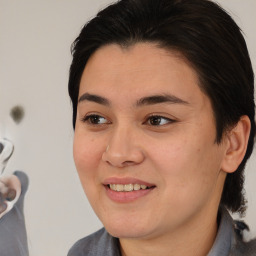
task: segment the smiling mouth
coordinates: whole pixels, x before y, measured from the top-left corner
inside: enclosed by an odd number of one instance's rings
[[[130,192],[134,191],[145,190],[153,188],[155,186],[150,187],[143,184],[144,185],[136,184],[109,184],[107,185],[110,190],[120,192]]]

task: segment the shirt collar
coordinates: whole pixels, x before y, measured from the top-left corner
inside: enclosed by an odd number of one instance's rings
[[[226,256],[230,255],[230,253],[231,249],[235,246],[236,242],[236,238],[234,228],[233,220],[232,218],[228,212],[225,207],[220,207],[219,213],[220,218],[220,222],[216,238],[212,248],[210,251],[207,256]],[[113,255],[117,256],[121,256],[120,249],[119,240],[107,234],[108,238],[108,243],[105,244],[105,255],[113,256]]]
[[[208,254],[207,256],[217,256],[221,255],[224,256],[228,256],[232,248],[236,242],[234,230],[233,221],[232,217],[230,215],[227,210],[223,207],[221,207],[219,211],[220,217],[220,222],[216,238],[212,248]]]

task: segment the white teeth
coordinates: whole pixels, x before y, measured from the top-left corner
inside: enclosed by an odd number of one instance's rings
[[[124,185],[120,184],[117,184],[116,187],[116,191],[124,191]]]
[[[120,184],[109,184],[110,189],[115,191],[122,192],[129,192],[134,190],[137,191],[141,189],[145,190],[146,188],[147,190],[147,186],[146,185],[134,184],[124,184],[126,185]]]
[[[146,189],[148,187],[145,185],[141,185],[141,189]]]
[[[140,190],[141,186],[139,184],[135,184],[134,183],[133,188],[135,191]]]
[[[117,185],[113,184],[108,185],[110,186],[110,189],[115,191],[116,190],[116,186]]]
[[[131,184],[125,184],[124,187],[124,191],[127,191],[128,192],[133,190],[133,185]]]

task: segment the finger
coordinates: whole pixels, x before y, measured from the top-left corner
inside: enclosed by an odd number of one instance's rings
[[[7,201],[11,201],[15,199],[16,195],[16,191],[13,189],[9,189],[7,194],[5,198]]]
[[[6,195],[8,192],[9,188],[8,187],[4,182],[0,181],[0,193],[4,195]]]
[[[11,201],[15,199],[16,195],[16,190],[13,189],[8,187],[9,186],[4,185],[6,184],[0,181],[0,194],[3,199],[4,200]]]

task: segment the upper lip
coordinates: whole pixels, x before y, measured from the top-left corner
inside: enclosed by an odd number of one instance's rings
[[[156,186],[156,185],[139,179],[131,177],[126,177],[122,178],[118,177],[109,177],[103,181],[103,185],[116,184],[124,184],[122,185],[129,184],[133,184],[146,185],[148,187],[152,187]]]

